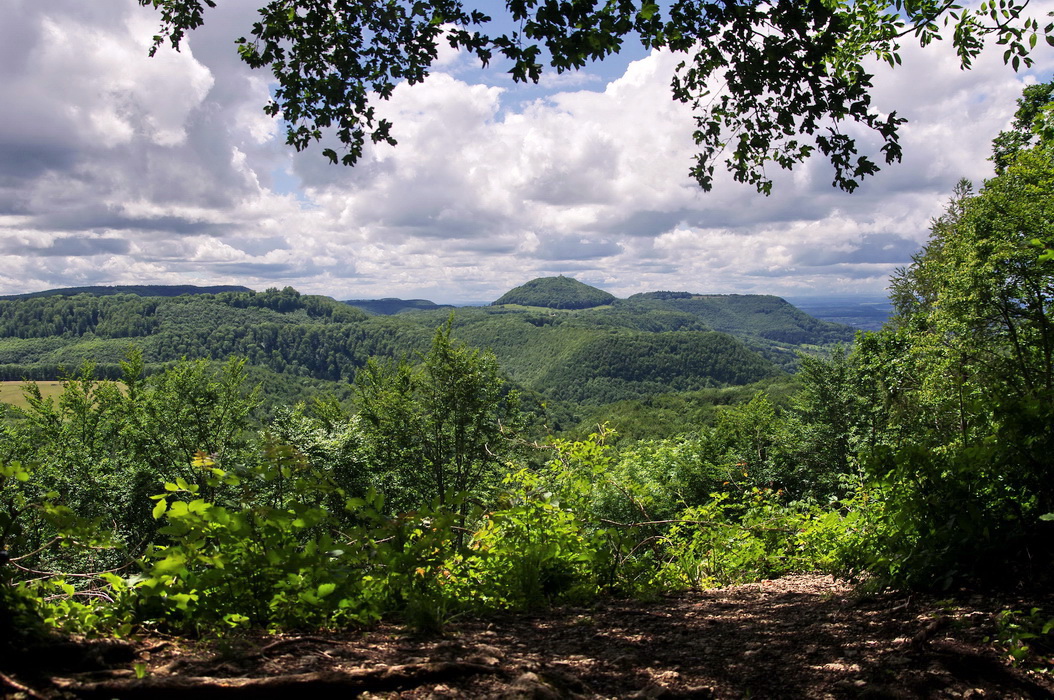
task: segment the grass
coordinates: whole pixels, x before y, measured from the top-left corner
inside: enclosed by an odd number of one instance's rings
[[[21,381],[2,381],[0,384],[0,403],[6,403],[21,407],[27,406],[21,388],[25,382]],[[63,392],[62,383],[58,381],[38,381],[34,383],[39,386],[42,394],[45,398],[53,396],[57,396]]]

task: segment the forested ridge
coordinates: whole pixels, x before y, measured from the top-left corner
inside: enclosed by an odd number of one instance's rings
[[[61,394],[53,398],[27,383],[23,404],[4,408],[0,439],[0,642],[7,660],[39,657],[60,634],[218,638],[228,649],[265,631],[301,633],[257,648],[254,659],[284,644],[346,644],[325,635],[389,625],[433,635],[480,617],[575,609],[575,623],[548,622],[554,647],[569,649],[564,676],[529,666],[521,649],[475,641],[474,652],[449,657],[437,645],[423,661],[312,676],[304,682],[369,691],[444,683],[491,693],[466,678],[498,672],[503,656],[515,657],[523,693],[600,696],[589,684],[618,689],[610,669],[631,668],[635,690],[730,697],[773,693],[773,674],[726,676],[661,651],[662,669],[644,679],[640,654],[585,662],[576,638],[628,640],[627,615],[610,618],[611,609],[670,595],[752,583],[759,597],[772,585],[788,634],[812,635],[806,645],[761,629],[764,611],[741,591],[676,597],[679,613],[708,616],[678,629],[690,645],[708,628],[718,641],[748,640],[749,649],[720,648],[742,667],[755,652],[773,646],[807,666],[795,671],[838,674],[791,684],[803,694],[925,696],[937,692],[908,670],[916,660],[945,670],[941,688],[1018,697],[1050,696],[1054,611],[1031,603],[1054,582],[1054,240],[1054,136],[1050,85],[1025,90],[1013,129],[995,142],[996,175],[979,186],[960,182],[917,256],[891,280],[894,317],[883,329],[842,345],[845,329],[811,320],[777,298],[662,291],[583,310],[504,306],[372,316],[339,302],[286,289],[170,298],[83,295],[0,301],[0,356],[24,372],[70,362]],[[45,692],[117,694],[172,688],[174,672],[136,661],[135,678],[67,679]],[[262,408],[264,387],[250,378],[253,368],[312,383],[312,398]],[[854,624],[868,640],[818,638],[817,611],[841,631]],[[740,636],[713,627],[713,604],[727,600]],[[962,598],[1004,600],[1009,606],[972,617]],[[680,677],[690,670],[712,684],[703,690]],[[596,618],[625,626],[618,632],[597,628]],[[862,608],[890,623],[861,623]],[[1,673],[4,690],[27,687]],[[323,392],[325,379],[352,395]]]
[[[328,381],[351,381],[371,356],[398,357],[424,351],[434,328],[446,321],[453,309],[426,305],[391,316],[370,315],[344,303],[290,289],[164,297],[80,294],[0,301],[0,379],[57,379],[91,360],[97,376],[116,379],[130,346],[141,351],[148,369],[184,358],[222,361],[233,355],[245,358],[251,366],[286,375]],[[775,297],[706,297],[721,309],[718,315],[709,312],[712,305],[684,310],[660,301],[619,300],[602,308],[557,313],[538,307],[467,307],[452,312],[457,336],[471,345],[493,351],[505,371],[520,387],[552,399],[583,403],[605,403],[669,392],[752,383],[796,366],[795,350],[852,341],[850,328],[819,322]],[[711,321],[723,324],[718,333]]]
[[[852,341],[852,336],[844,326],[819,320],[804,313],[781,298],[769,295],[730,295],[655,292],[632,295],[628,301],[635,302],[655,301],[654,308],[683,311],[699,317],[708,327],[720,332],[756,337],[765,340],[797,345],[810,344],[819,345]]]
[[[451,305],[440,305],[428,300],[418,299],[405,300],[396,298],[386,298],[371,300],[346,300],[345,303],[373,314],[390,315],[406,311],[417,310],[433,310],[439,308],[455,308]]]
[[[215,285],[207,286],[185,285],[128,285],[100,286],[95,286],[60,288],[12,295],[0,296],[0,300],[23,299],[53,296],[74,296],[80,294],[88,294],[98,296],[121,294],[129,294],[141,296],[177,296],[195,294],[215,294],[231,292],[246,292],[253,291],[246,287],[231,285]]]

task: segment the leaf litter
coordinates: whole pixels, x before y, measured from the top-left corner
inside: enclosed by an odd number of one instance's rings
[[[236,697],[287,697],[294,692],[367,698],[1001,698],[1054,698],[1054,678],[1046,671],[1013,660],[996,641],[999,611],[1044,605],[1054,613],[1054,595],[1018,599],[960,591],[953,597],[897,593],[868,594],[830,576],[796,575],[757,583],[663,596],[649,601],[603,598],[593,604],[449,622],[441,636],[420,636],[387,622],[366,630],[346,630],[297,635],[240,634],[202,641],[145,634],[125,643],[84,640],[73,664],[59,662],[65,656],[43,649],[18,668],[0,660],[0,697],[97,698]]]

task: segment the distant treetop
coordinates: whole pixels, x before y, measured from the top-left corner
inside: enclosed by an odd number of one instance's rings
[[[428,300],[420,299],[411,299],[407,300],[396,298],[382,298],[384,299],[360,300],[347,300],[342,303],[361,309],[373,315],[393,315],[409,311],[422,310],[434,310],[442,308],[455,308],[451,305],[440,305]]]
[[[507,292],[491,305],[514,304],[559,309],[586,309],[610,304],[617,299],[611,294],[568,277],[567,276],[537,278]]]
[[[689,299],[698,295],[688,292],[655,291],[657,292],[648,292],[631,295],[630,299],[655,299],[659,300],[682,299]]]
[[[8,300],[55,296],[75,296],[79,294],[89,294],[97,296],[107,296],[121,294],[131,294],[143,296],[173,297],[188,294],[217,294],[227,292],[245,293],[254,291],[249,288],[242,286],[226,285],[210,286],[180,285],[118,285],[116,286],[91,286],[62,288],[5,296],[0,296],[0,299]]]

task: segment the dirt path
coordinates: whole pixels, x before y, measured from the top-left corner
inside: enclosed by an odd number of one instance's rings
[[[508,615],[493,619],[454,622],[443,638],[418,639],[391,625],[360,633],[245,638],[197,645],[157,638],[138,640],[131,649],[111,646],[93,654],[116,656],[94,671],[37,676],[8,667],[8,680],[41,697],[194,697],[289,697],[296,693],[386,698],[482,697],[521,698],[1054,698],[1052,676],[1012,667],[984,637],[992,633],[994,614],[1005,607],[1021,607],[1022,601],[969,596],[957,601],[899,595],[861,596],[826,576],[793,576],[779,580],[665,598],[652,602],[604,601],[590,608],[566,608],[539,615]],[[147,677],[135,680],[135,664]]]

